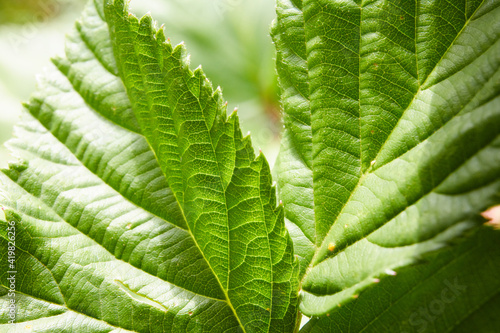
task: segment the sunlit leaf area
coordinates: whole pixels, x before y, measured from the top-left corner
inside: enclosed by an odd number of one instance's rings
[[[274,65],[274,50],[269,33],[269,27],[275,15],[273,0],[256,0],[251,2],[240,0],[143,0],[130,2],[131,10],[140,16],[151,11],[159,24],[165,24],[166,31],[174,44],[184,41],[191,56],[191,67],[195,68],[201,64],[213,83],[222,87],[230,109],[238,108],[243,130],[250,133],[256,149],[262,148],[272,166],[279,149],[280,118],[278,95]],[[19,1],[0,1],[0,117],[0,143],[5,142],[12,134],[12,127],[18,121],[22,108],[20,101],[27,101],[36,84],[35,77],[47,66],[51,65],[50,58],[64,53],[64,36],[73,26],[86,2],[82,0],[19,0]],[[3,144],[0,148],[0,165],[5,167],[11,157]]]

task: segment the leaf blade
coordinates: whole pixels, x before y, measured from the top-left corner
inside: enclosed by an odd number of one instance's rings
[[[129,13],[123,1],[91,1],[67,42],[66,57],[53,60],[56,67],[41,76],[38,89],[26,106],[31,115],[18,127],[17,136],[10,144],[24,162],[5,171],[2,186],[11,197],[2,198],[2,205],[20,216],[19,227],[23,232],[37,230],[37,244],[29,242],[30,235],[19,243],[34,258],[50,268],[48,273],[57,276],[56,283],[62,290],[65,314],[55,315],[39,312],[29,319],[41,325],[59,325],[72,318],[92,317],[89,322],[108,331],[123,329],[140,332],[210,331],[277,332],[293,332],[297,311],[297,265],[293,256],[293,246],[284,225],[282,207],[276,207],[276,199],[267,162],[262,155],[255,157],[249,138],[242,138],[236,114],[227,117],[220,89],[214,90],[202,71],[189,69],[183,46],[174,48],[166,41],[162,30],[153,29],[150,16],[139,20]],[[57,221],[68,234],[57,238],[51,223]],[[48,262],[53,258],[61,258],[71,245],[79,255],[69,255],[59,262]],[[18,291],[30,296],[29,285],[23,284]],[[42,211],[50,215],[52,220],[44,221]],[[39,301],[48,301],[46,292]],[[90,297],[83,299],[82,293],[88,293]],[[74,244],[66,237],[75,237]]]
[[[279,74],[286,118],[309,109],[305,105],[287,103],[286,99],[297,83],[287,79],[294,71],[303,73],[303,85],[308,84],[313,146],[313,155],[302,165],[311,165],[312,182],[306,183],[298,177],[300,146],[290,138],[301,134],[301,128],[285,128],[278,174],[283,174],[279,191],[285,203],[286,216],[292,223],[302,214],[307,222],[292,228],[296,247],[300,249],[303,294],[300,309],[309,316],[324,315],[338,305],[352,302],[362,291],[373,286],[378,279],[387,278],[398,268],[413,264],[428,252],[437,250],[482,222],[479,213],[498,202],[498,168],[490,165],[497,162],[498,119],[499,27],[486,22],[497,22],[498,4],[493,1],[460,1],[456,3],[384,1],[336,1],[308,0],[301,2],[279,1],[274,32],[278,55],[277,66],[289,65],[289,73]],[[306,35],[305,61],[286,63],[279,55],[287,55],[291,47],[282,40],[301,40]],[[286,29],[290,12],[304,18],[303,30]],[[303,237],[312,226],[315,230],[314,236]],[[306,190],[292,187],[299,182]],[[306,255],[315,251],[313,258]]]
[[[498,232],[492,232],[483,228],[470,238],[454,247],[426,258],[424,263],[398,270],[398,275],[381,281],[376,286],[361,293],[356,303],[347,304],[332,310],[329,317],[314,318],[302,328],[301,332],[326,332],[338,330],[348,332],[375,332],[379,331],[398,332],[425,330],[432,332],[460,332],[466,330],[472,323],[476,324],[474,329],[492,333],[498,326],[498,319],[489,315],[498,305],[490,303],[498,298],[498,282],[494,277],[497,270]]]

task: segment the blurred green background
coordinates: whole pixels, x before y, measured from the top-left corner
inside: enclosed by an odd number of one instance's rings
[[[191,57],[191,69],[201,65],[214,84],[222,87],[225,99],[229,102],[229,111],[238,106],[243,132],[251,131],[254,146],[263,150],[272,166],[279,148],[280,117],[274,63],[274,51],[269,34],[269,27],[274,15],[274,0],[131,0],[131,11],[140,16],[150,11],[159,25],[164,24],[167,36],[176,44],[184,40]],[[36,75],[42,72],[44,67],[51,66],[50,58],[64,53],[64,37],[72,28],[86,2],[85,0],[0,0],[0,144],[0,166],[5,168],[7,160],[13,159],[2,144],[12,136],[12,127],[19,119],[22,109],[21,102],[26,101],[36,85]]]

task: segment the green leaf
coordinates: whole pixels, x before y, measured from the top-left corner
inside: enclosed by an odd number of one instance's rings
[[[390,279],[404,267],[419,261],[428,253],[440,249],[465,232],[483,222],[480,212],[500,202],[500,97],[500,3],[494,0],[476,1],[374,1],[278,0],[278,17],[271,29],[277,49],[277,65],[284,109],[285,127],[277,171],[280,197],[285,204],[285,215],[296,252],[300,258],[302,285],[301,312],[311,316],[331,315],[331,322],[343,321],[343,312],[331,313],[339,306],[351,302],[364,290],[380,280]],[[488,289],[476,305],[483,304],[495,289]],[[437,288],[435,281],[429,281],[425,288]],[[365,297],[378,297],[375,291]],[[493,255],[485,252],[476,257]],[[448,322],[448,331],[455,324]],[[387,318],[393,315],[390,307]]]
[[[426,1],[380,0],[278,0],[278,17],[271,30],[277,49],[277,69],[282,95],[285,128],[278,165],[278,190],[284,205],[277,205],[269,167],[263,155],[255,156],[249,137],[242,136],[236,111],[227,117],[227,105],[219,88],[215,89],[199,67],[192,72],[184,45],[173,46],[148,14],[140,20],[130,13],[123,0],[91,1],[67,41],[66,57],[55,58],[54,66],[39,77],[38,88],[26,106],[27,111],[9,146],[19,159],[0,175],[0,250],[0,329],[9,331],[76,332],[297,332],[299,311],[313,317],[302,332],[421,332],[494,332],[499,327],[498,232],[477,227],[485,222],[479,213],[500,202],[500,3],[495,0]],[[16,324],[10,324],[12,301],[17,303]]]
[[[492,333],[497,332],[500,325],[498,314],[500,307],[500,281],[498,277],[500,273],[500,233],[489,230],[482,230],[457,247],[427,258],[427,263],[401,269],[396,276],[390,279],[383,279],[378,286],[367,290],[358,301],[338,308],[328,316],[311,319],[301,331],[305,333],[318,332],[444,332],[471,332]]]
[[[0,242],[4,256],[8,245],[7,222],[16,221],[16,301],[19,309],[15,331],[31,325],[38,332],[181,332],[294,332],[297,309],[298,262],[294,259],[292,242],[285,228],[282,206],[276,207],[276,197],[268,165],[263,155],[255,156],[249,137],[242,137],[236,112],[226,118],[226,104],[219,89],[213,89],[200,67],[191,72],[184,45],[174,47],[165,39],[163,27],[156,29],[150,15],[137,20],[121,0],[103,2],[95,0],[90,2],[76,28],[67,38],[66,57],[53,59],[55,66],[39,77],[38,88],[27,105],[28,112],[9,145],[21,162],[10,166],[0,178],[4,194],[0,203],[6,210],[6,221],[1,223]],[[2,258],[0,279],[2,287],[8,289],[7,261]],[[7,295],[2,295],[2,325],[7,325]]]

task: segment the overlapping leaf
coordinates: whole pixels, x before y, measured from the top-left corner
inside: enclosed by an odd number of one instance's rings
[[[397,276],[382,280],[377,287],[368,289],[358,301],[341,307],[328,316],[311,319],[301,331],[306,333],[317,332],[392,332],[396,333],[425,332],[470,332],[493,333],[498,331],[500,320],[497,315],[500,308],[500,282],[498,278],[500,263],[500,234],[486,230],[482,230],[465,242],[429,258],[425,263],[400,269]]]
[[[498,148],[500,131],[500,5],[497,1],[394,1],[280,0],[277,8],[278,18],[273,27],[284,110],[285,129],[278,169],[280,198],[285,202],[285,215],[301,264],[303,296],[300,309],[308,315],[326,315],[353,299],[368,286],[396,273],[399,268],[418,261],[427,253],[440,248],[482,221],[479,212],[499,202],[500,182],[500,156]],[[489,299],[483,297],[471,306],[479,306]]]
[[[284,223],[282,207],[277,207],[268,166],[262,155],[255,158],[249,139],[242,137],[235,112],[226,118],[226,108],[219,89],[214,90],[200,68],[190,71],[183,44],[174,48],[148,16],[140,20],[129,14],[122,0],[90,3],[76,29],[68,38],[66,57],[54,60],[55,67],[40,77],[38,90],[27,105],[29,112],[10,144],[21,160],[0,176],[1,204],[6,210],[6,220],[17,225],[16,250],[18,325],[7,326],[7,250],[1,253],[1,328],[20,330],[30,326],[41,332],[205,332],[292,332],[295,327],[297,286],[301,278],[301,311],[318,317],[305,326],[304,332],[421,331],[467,331],[472,327],[494,332],[499,321],[489,320],[498,309],[498,234],[481,230],[458,247],[430,256],[483,221],[478,213],[500,201],[500,4],[493,0],[430,1],[278,0],[278,18],[273,28],[285,116],[285,128],[278,172],[281,199],[285,202],[286,222],[300,261],[300,273]],[[2,222],[1,248],[7,249],[6,222]],[[420,261],[430,262],[412,267],[407,265]]]
[[[269,168],[263,155],[255,157],[249,138],[241,136],[236,112],[226,118],[226,104],[219,89],[214,90],[200,68],[190,71],[184,45],[173,48],[165,38],[163,28],[156,29],[150,16],[137,20],[120,0],[103,3],[97,0],[90,2],[67,42],[66,57],[54,59],[55,66],[40,77],[37,91],[26,106],[30,113],[16,129],[16,138],[8,143],[21,160],[1,176],[1,187],[6,194],[1,201],[9,221],[17,221],[16,249],[18,274],[17,297],[19,311],[16,326],[7,326],[6,306],[2,306],[2,325],[15,330],[29,325],[41,332],[182,332],[292,332],[295,326],[298,264],[294,258],[292,244],[284,225],[282,207],[277,207]],[[1,260],[1,284],[7,289],[6,260]],[[3,250],[8,246],[3,221],[1,242]],[[9,303],[8,295],[2,295],[2,305]]]

